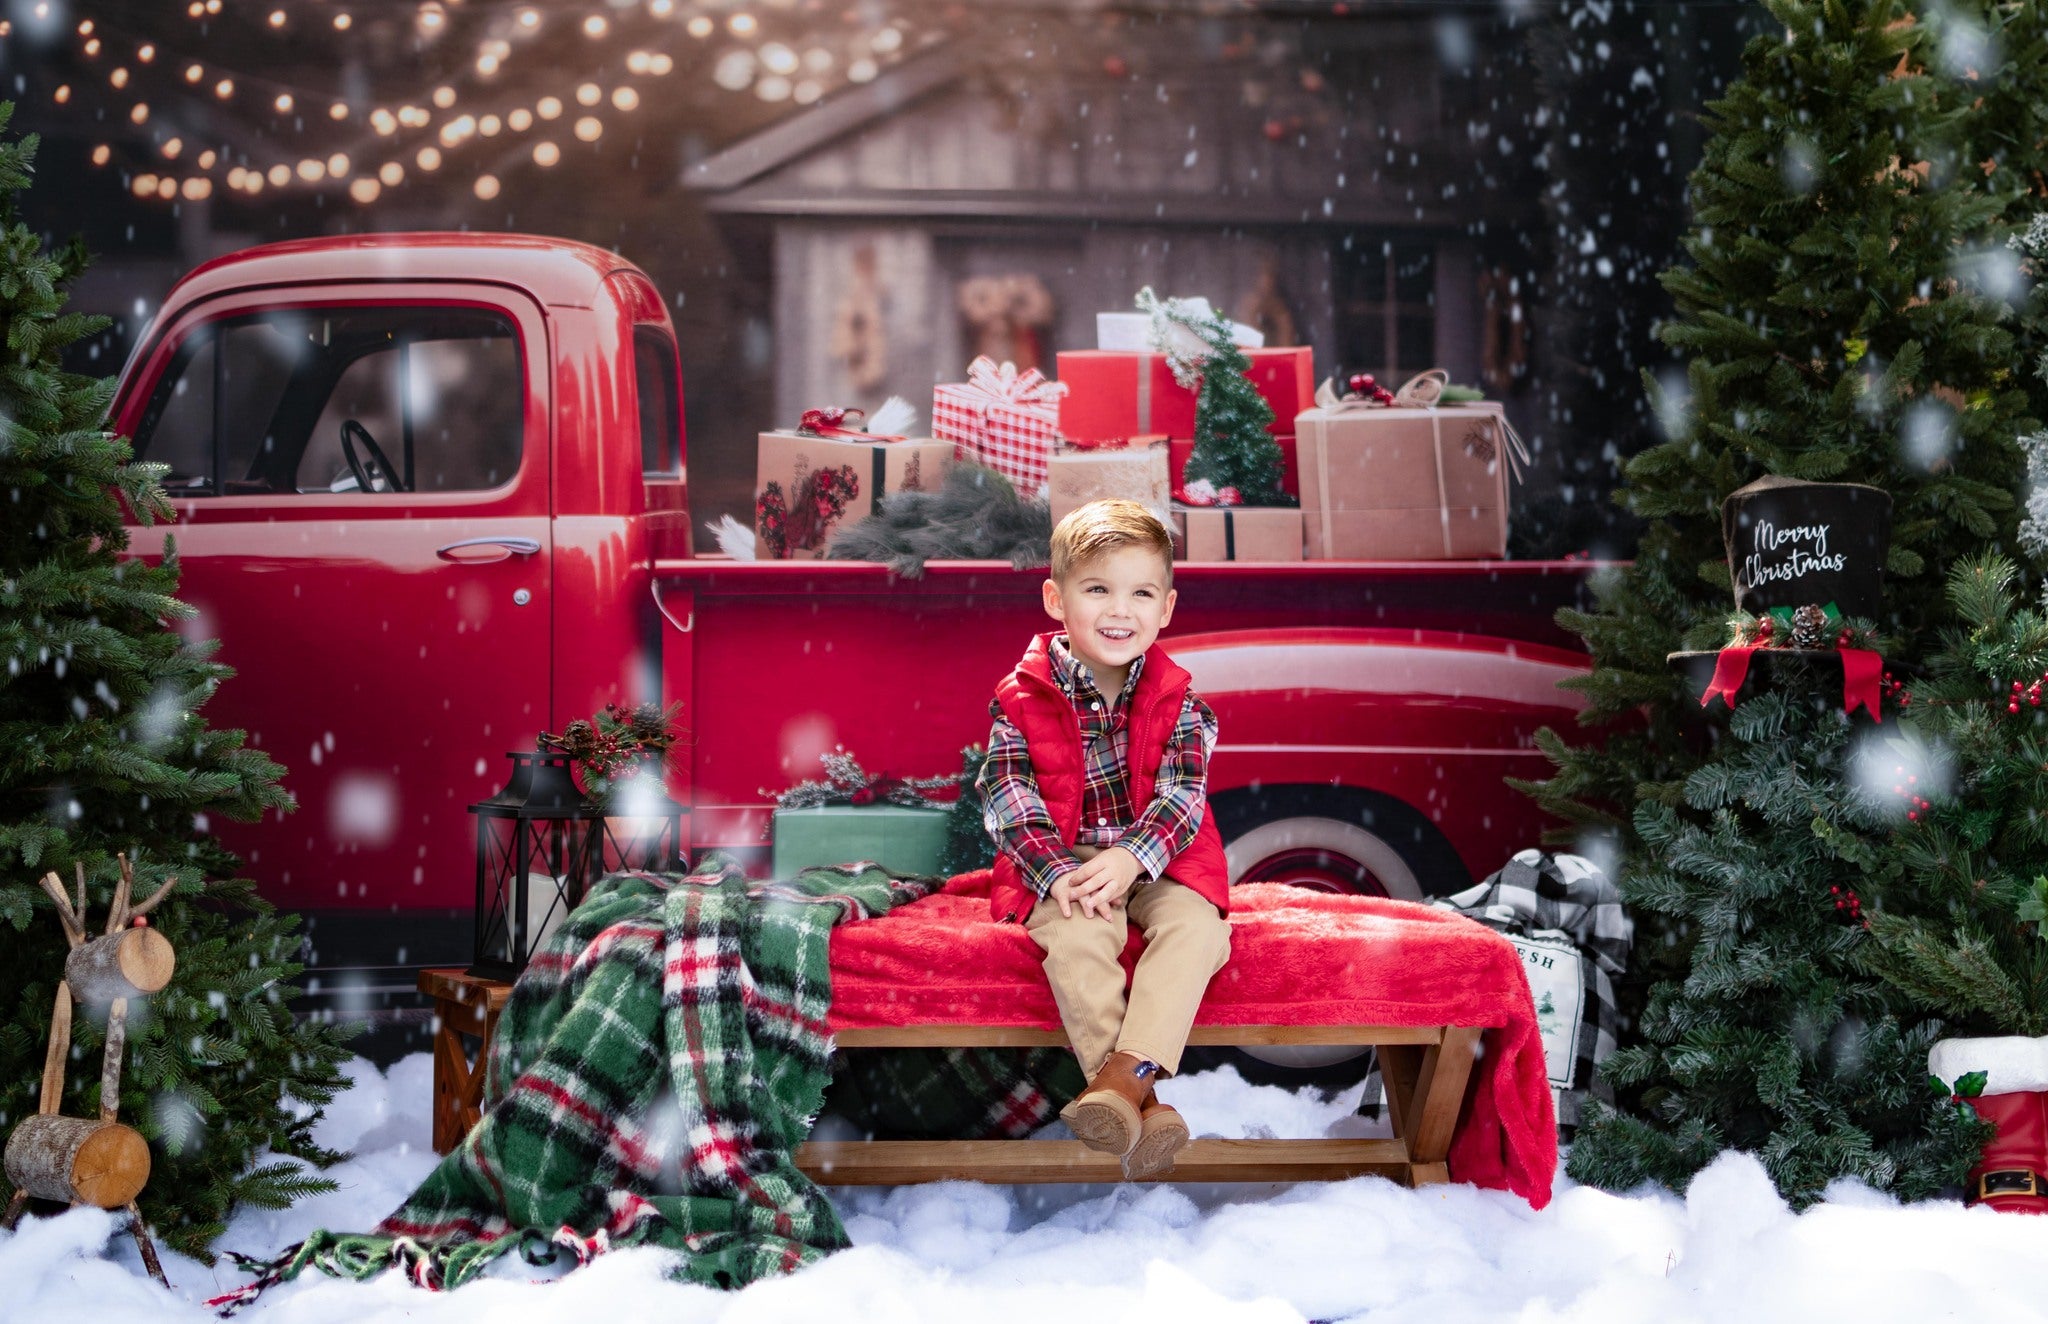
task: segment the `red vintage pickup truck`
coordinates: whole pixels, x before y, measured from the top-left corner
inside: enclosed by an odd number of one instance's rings
[[[300,809],[253,825],[213,822],[270,899],[309,918],[316,990],[354,1014],[410,994],[414,966],[466,962],[475,870],[471,804],[502,785],[509,752],[612,700],[678,702],[687,736],[670,773],[694,849],[729,849],[764,866],[771,789],[819,773],[818,755],[843,745],[872,769],[921,775],[956,770],[961,747],[985,737],[991,689],[1040,627],[1039,573],[988,562],[935,563],[916,581],[861,562],[740,562],[692,554],[680,366],[667,306],[647,276],[616,254],[574,242],[516,235],[390,234],[270,244],[203,265],[176,285],[122,374],[114,421],[144,459],[168,464],[176,524],[135,530],[134,553],[155,557],[175,535],[193,638],[214,639],[237,674],[208,708],[285,766]],[[1235,877],[1418,896],[1458,889],[1538,839],[1540,815],[1500,779],[1547,769],[1531,737],[1544,724],[1571,731],[1578,700],[1556,685],[1587,665],[1551,616],[1583,593],[1585,563],[1183,564],[1178,615],[1166,642],[1221,720],[1210,793]]]

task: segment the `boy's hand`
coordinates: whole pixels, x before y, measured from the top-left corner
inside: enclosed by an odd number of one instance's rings
[[[1129,891],[1143,872],[1143,867],[1132,852],[1120,846],[1112,846],[1081,864],[1080,868],[1064,876],[1061,881],[1070,886],[1072,895],[1091,918],[1099,913],[1106,917],[1113,905]]]
[[[1063,918],[1071,918],[1073,904],[1079,899],[1074,894],[1073,883],[1078,874],[1070,871],[1056,880],[1048,889],[1047,896],[1059,905]]]

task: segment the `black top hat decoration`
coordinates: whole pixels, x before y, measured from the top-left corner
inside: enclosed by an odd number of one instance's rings
[[[1668,662],[1687,671],[1700,671],[1711,657],[1713,670],[1700,699],[1703,707],[1719,694],[1732,708],[1757,655],[1837,662],[1843,667],[1843,711],[1864,707],[1879,721],[1883,660],[1870,646],[1868,629],[1854,622],[1875,618],[1882,608],[1882,569],[1888,551],[1892,500],[1884,490],[1863,484],[1810,482],[1768,475],[1733,492],[1722,504],[1722,527],[1737,611],[1732,642],[1718,651],[1672,653]]]

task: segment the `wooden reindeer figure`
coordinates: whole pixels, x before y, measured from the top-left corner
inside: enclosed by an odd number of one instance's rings
[[[103,936],[88,940],[84,917],[87,909],[84,866],[77,866],[77,904],[71,902],[57,873],[49,872],[39,882],[54,903],[70,948],[63,978],[56,989],[38,1113],[22,1119],[6,1142],[4,1169],[15,1190],[0,1226],[11,1231],[30,1197],[125,1211],[146,1268],[162,1285],[169,1286],[135,1200],[150,1175],[151,1155],[142,1134],[116,1120],[124,1055],[128,1003],[166,988],[176,965],[172,945],[144,919],[171,890],[175,877],[140,904],[132,904],[133,866],[125,855],[118,857],[121,872]],[[94,1120],[59,1115],[70,1046],[74,993],[90,1007],[108,1008],[98,1117]]]

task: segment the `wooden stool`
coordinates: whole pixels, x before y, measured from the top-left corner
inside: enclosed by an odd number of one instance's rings
[[[511,983],[451,969],[424,969],[418,974],[417,989],[433,999],[436,1015],[433,1054],[434,1099],[432,1113],[432,1143],[436,1153],[447,1154],[481,1119],[489,1051],[497,1022],[511,990]]]
[[[1446,1158],[1455,1127],[1465,1107],[1481,1035],[1477,1027],[1301,1026],[1195,1026],[1189,1043],[1220,1046],[1356,1044],[1377,1048],[1395,1132],[1391,1138],[1281,1139],[1200,1139],[1190,1142],[1170,1172],[1153,1180],[1209,1182],[1335,1180],[1375,1173],[1414,1187],[1448,1181]],[[797,1149],[797,1165],[824,1185],[893,1185],[945,1180],[975,1180],[1000,1184],[1123,1180],[1117,1159],[1089,1150],[1078,1141],[1026,1140],[877,1141],[806,1142]],[[434,1149],[447,1154],[480,1118],[488,1046],[511,985],[452,970],[425,970],[418,987],[434,998],[440,1019],[434,1050]],[[1064,1046],[1061,1031],[1011,1027],[925,1025],[841,1030],[833,1036],[837,1048]],[[473,1064],[461,1036],[479,1039]]]

